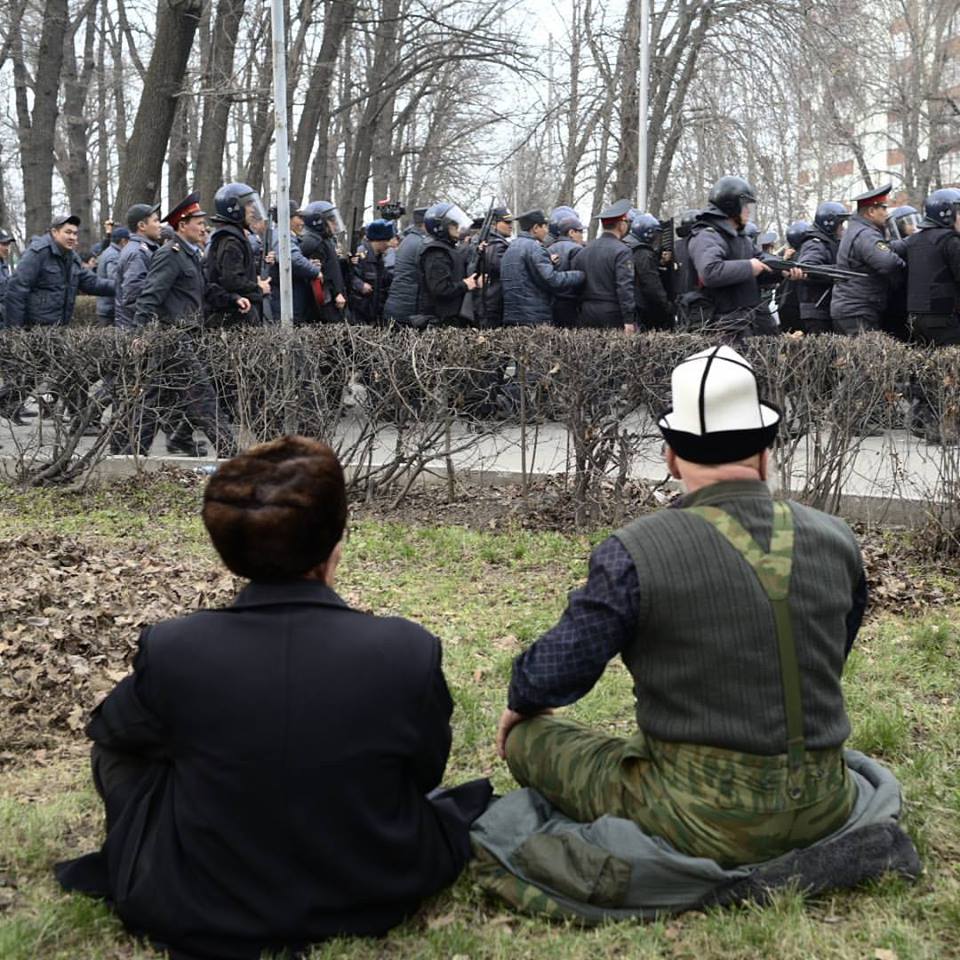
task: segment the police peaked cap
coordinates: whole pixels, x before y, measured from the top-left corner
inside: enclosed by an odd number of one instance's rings
[[[7,244],[13,242],[14,238],[11,234],[4,230],[5,229],[0,228],[0,244]]]
[[[889,182],[881,187],[868,190],[852,199],[859,207],[867,207],[885,202],[888,196],[892,191],[892,183]]]
[[[601,221],[618,220],[627,217],[633,207],[632,201],[626,199],[621,199],[612,204],[610,207],[600,213],[598,217]]]
[[[199,194],[195,192],[189,195],[161,219],[168,223],[175,229],[182,220],[194,217],[207,216],[206,212],[200,208],[199,198]]]

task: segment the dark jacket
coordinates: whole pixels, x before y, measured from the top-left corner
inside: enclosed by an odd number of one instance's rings
[[[133,320],[138,300],[144,286],[152,257],[158,245],[135,233],[121,252],[118,262],[115,276],[116,294],[115,324],[118,328],[127,329],[133,328],[134,324]]]
[[[305,259],[320,261],[323,275],[324,297],[324,305],[320,308],[314,301],[310,305],[305,321],[309,323],[335,323],[343,320],[343,314],[334,301],[338,295],[347,296],[347,290],[335,242],[320,231],[307,226],[300,239],[300,247]]]
[[[890,284],[898,279],[905,264],[890,248],[881,229],[858,214],[850,219],[838,248],[837,265],[846,269],[870,274],[866,278],[849,280],[835,285],[832,296],[830,311],[831,318],[839,329],[852,333],[856,332],[851,323],[863,322],[875,328],[879,326],[887,301]]]
[[[66,325],[71,320],[78,291],[95,296],[108,296],[114,293],[113,281],[99,278],[82,264],[76,251],[63,251],[48,233],[32,240],[7,285],[5,304],[5,325],[10,328]]]
[[[960,235],[954,229],[926,219],[921,229],[897,244],[897,251],[903,258],[907,267],[906,307],[908,314],[919,314],[955,317],[960,313]]]
[[[358,248],[357,262],[352,265],[350,298],[349,298],[351,314],[354,321],[371,325],[382,324],[384,316],[383,312],[391,280],[386,270],[383,254],[377,254],[365,239]],[[371,292],[367,294],[362,293],[364,283],[370,286]]]
[[[712,212],[708,207],[693,225],[688,244],[688,256],[697,279],[699,293],[712,304],[715,315],[721,316],[738,311],[757,307],[761,300],[759,284],[753,273],[751,262],[757,255],[756,249],[750,239],[734,228],[728,217],[720,211]],[[779,274],[771,274],[769,278],[779,280]]]
[[[11,274],[10,268],[6,260],[0,260],[0,326],[2,326],[5,315],[4,301],[5,301],[6,290]]]
[[[560,271],[556,269],[546,248],[528,232],[522,231],[510,245],[503,258],[501,267],[504,301],[503,321],[505,326],[548,324],[553,322],[552,300],[554,295],[561,292],[573,293],[584,284],[584,274],[579,270]]]
[[[486,243],[483,260],[484,287],[475,293],[473,299],[476,319],[479,325],[487,327],[497,327],[502,325],[504,313],[504,299],[502,275],[502,261],[510,246],[507,239],[495,233],[491,233]],[[474,270],[480,270],[479,256],[474,266]],[[468,272],[473,272],[468,266]]]
[[[823,323],[829,321],[833,284],[808,278],[797,285],[801,321],[808,324],[812,321]],[[815,227],[803,242],[796,258],[798,265],[818,266],[835,265],[840,241]]]
[[[585,279],[581,294],[580,323],[586,327],[618,327],[636,322],[634,284],[634,272],[630,248],[612,233],[604,232],[572,257],[572,267],[583,272]]]
[[[315,310],[315,298],[312,286],[312,281],[320,275],[321,270],[306,257],[302,250],[300,237],[291,231],[290,244],[291,260],[292,304],[294,322],[301,323]],[[272,235],[277,238],[274,250],[276,257],[275,263],[270,267],[272,317],[275,324],[281,321],[280,289],[280,261],[279,238],[275,227]]]
[[[419,252],[426,240],[426,236],[422,229],[415,227],[408,227],[396,252],[392,281],[385,306],[385,313],[388,318],[403,322],[417,313],[419,292]]]
[[[463,280],[467,268],[462,254],[451,240],[428,237],[419,251],[419,299],[417,312],[422,315],[434,317],[440,320],[455,321],[459,318],[463,300],[467,290]]]
[[[203,316],[205,283],[199,249],[191,250],[183,240],[176,239],[160,247],[153,255],[141,293],[136,302],[133,320],[133,327],[141,327],[154,320],[169,323],[185,320],[200,324]]]
[[[102,252],[97,259],[97,278],[113,281],[116,290],[116,274],[119,260],[122,250],[117,244],[110,242]],[[112,324],[115,314],[115,295],[97,297],[96,312],[99,319]]]
[[[132,676],[123,679],[94,713],[86,732],[97,745],[154,760],[153,771],[140,781],[110,829],[100,858],[107,866],[108,894],[128,928],[177,949],[219,958],[256,958],[261,950],[306,944],[336,935],[381,935],[415,910],[421,900],[453,882],[470,852],[464,823],[424,796],[441,782],[450,748],[452,703],[442,672],[440,642],[416,624],[400,618],[380,618],[349,608],[333,590],[314,581],[248,585],[229,609],[207,610],[144,629]],[[69,867],[60,870],[61,882],[73,886]]]
[[[635,275],[635,289],[637,324],[646,329],[663,330],[671,329],[673,325],[673,311],[663,283],[663,279],[660,267],[660,253],[649,246],[638,244],[631,249]]]
[[[212,235],[204,262],[204,271],[206,282],[205,300],[208,313],[221,316],[234,323],[255,324],[261,322],[263,295],[258,283],[259,256],[242,227],[232,223],[220,223]],[[251,307],[247,314],[241,314],[236,304],[241,297],[250,301]]]

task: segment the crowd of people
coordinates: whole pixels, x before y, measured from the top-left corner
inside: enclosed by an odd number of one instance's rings
[[[854,211],[839,201],[820,202],[811,221],[792,222],[783,242],[756,227],[757,194],[745,179],[725,175],[713,186],[703,207],[664,222],[620,199],[599,214],[599,234],[586,243],[587,228],[571,206],[514,213],[500,205],[472,218],[451,201],[414,209],[410,224],[398,232],[404,208],[396,202],[381,202],[378,216],[350,238],[337,207],[328,200],[289,205],[293,321],[300,325],[347,322],[420,329],[441,324],[490,328],[545,324],[561,328],[711,331],[730,344],[749,336],[786,332],[855,334],[878,329],[901,338],[942,345],[960,342],[960,190],[937,189],[923,204],[923,215],[910,206],[889,210],[890,184],[853,198]],[[55,217],[47,233],[31,241],[12,273],[7,266],[12,236],[0,232],[0,313],[5,329],[69,324],[78,292],[96,296],[98,322],[132,332],[154,322],[192,326],[272,324],[280,321],[280,267],[276,209],[267,213],[255,189],[237,182],[218,189],[209,216],[193,193],[161,218],[159,205],[136,203],[94,256],[77,253],[79,218],[68,213]],[[192,431],[199,427],[227,454],[234,449],[209,382],[185,348],[170,365],[196,382],[185,414],[167,431],[169,452],[199,453]],[[16,422],[24,412],[22,387],[13,382],[0,391],[0,414]],[[140,437],[114,446],[116,454],[149,450],[159,420],[147,415]],[[150,396],[155,412],[169,405],[162,396]]]

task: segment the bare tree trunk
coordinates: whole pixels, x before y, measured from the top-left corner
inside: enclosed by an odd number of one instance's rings
[[[106,70],[107,27],[106,2],[100,6],[99,36],[97,58],[97,137],[98,141],[97,164],[98,220],[102,221],[110,217],[110,201],[109,140],[107,126],[107,99]],[[115,212],[115,217],[122,218],[122,214]]]
[[[189,118],[191,97],[180,96],[171,132],[168,157],[168,185],[167,190],[168,204],[171,208],[191,192],[188,181],[189,167]]]
[[[200,147],[195,182],[195,187],[203,198],[212,198],[222,181],[222,160],[233,93],[233,72],[236,44],[245,4],[244,0],[219,0],[213,26],[209,59],[204,62],[205,69],[201,79],[203,94],[203,106]],[[264,59],[269,59],[269,49],[262,52]]]
[[[158,0],[157,35],[127,152],[127,162],[118,192],[117,208],[125,209],[134,203],[157,199],[160,189],[163,162],[199,18],[203,9],[203,0]]]
[[[618,73],[621,83],[619,115],[619,132],[620,146],[617,159],[616,176],[612,186],[612,195],[617,198],[634,198],[637,181],[639,137],[638,116],[638,91],[640,4],[639,0],[628,0],[624,23]]]
[[[62,118],[66,131],[66,150],[62,151],[59,166],[67,191],[71,212],[80,217],[79,240],[80,247],[88,250],[100,235],[100,228],[92,219],[92,188],[90,166],[89,126],[84,112],[94,69],[94,47],[96,35],[96,0],[88,12],[84,45],[83,65],[79,70],[74,46],[75,30],[68,31],[64,41],[64,108]]]
[[[54,164],[54,149],[60,80],[63,61],[64,39],[69,25],[68,0],[47,0],[44,9],[36,72],[33,84],[33,111],[29,110],[27,97],[28,75],[23,51],[22,20],[13,28],[17,32],[12,49],[21,152],[26,228],[26,237],[41,233],[48,228],[52,214],[52,179]]]
[[[318,158],[322,158],[322,176],[327,177],[321,186],[327,186],[329,179],[325,171],[328,157],[331,116],[330,94],[337,57],[349,30],[357,0],[326,0],[322,43],[307,89],[304,106],[292,145],[290,180],[291,196],[303,195],[311,153],[316,142]],[[317,197],[328,196],[330,192],[321,189],[311,194]],[[318,179],[316,170],[313,179],[315,187]]]

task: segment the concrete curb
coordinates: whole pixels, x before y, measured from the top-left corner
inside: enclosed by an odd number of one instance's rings
[[[840,499],[840,515],[848,520],[874,525],[913,527],[923,523],[932,515],[930,500],[849,495]],[[143,473],[154,473],[164,468],[171,468],[193,473],[211,473],[220,461],[215,458],[109,456],[95,464],[86,478],[106,482],[131,478]],[[456,474],[457,485],[500,487],[520,485],[524,476],[517,471],[473,469],[457,469]],[[442,466],[424,471],[417,479],[416,485],[428,486],[445,485],[448,481]],[[0,471],[9,476],[14,475],[19,462],[17,458],[0,456]],[[536,473],[536,477],[563,477],[561,473]],[[664,485],[669,490],[680,489],[674,480]],[[348,465],[345,469],[348,478],[358,469]],[[662,477],[644,478],[650,483],[661,483]]]

